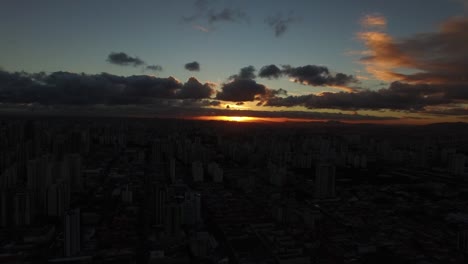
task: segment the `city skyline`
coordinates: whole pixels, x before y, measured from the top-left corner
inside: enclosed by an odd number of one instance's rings
[[[0,42],[0,109],[2,113],[73,114],[139,116],[209,119],[239,121],[287,121],[336,120],[346,122],[401,124],[422,124],[444,122],[466,122],[468,115],[467,33],[465,29],[468,25],[467,2],[462,0],[404,1],[362,1],[358,3],[294,1],[222,1],[208,0],[180,1],[142,1],[132,3],[121,1],[82,1],[72,4],[59,1],[6,1],[0,13],[0,31],[4,37]]]

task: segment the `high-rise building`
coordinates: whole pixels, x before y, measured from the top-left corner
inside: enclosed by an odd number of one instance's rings
[[[468,254],[468,227],[464,226],[459,228],[457,240],[457,246],[460,251],[466,254]]]
[[[176,162],[175,158],[171,157],[169,161],[169,174],[171,182],[171,183],[175,183],[176,179]]]
[[[156,182],[152,184],[151,197],[151,199],[150,203],[151,209],[152,223],[156,225],[163,225],[165,222],[166,207],[167,197],[167,189],[163,186]]]
[[[17,226],[23,226],[30,225],[32,222],[33,213],[32,212],[33,210],[31,201],[32,199],[31,195],[29,191],[25,190],[26,191],[20,191],[15,193],[13,201],[14,210],[14,225]]]
[[[47,191],[46,200],[46,213],[48,216],[52,216],[61,217],[64,215],[65,206],[64,201],[64,187],[62,183],[57,183],[49,186]]]
[[[193,181],[196,182],[203,182],[204,178],[204,174],[203,167],[202,163],[200,161],[196,161],[192,163],[192,171]]]
[[[201,220],[201,197],[200,193],[192,191],[187,191],[184,196],[184,223],[187,225],[197,225]]]
[[[174,201],[167,204],[166,208],[165,225],[165,232],[168,237],[170,237],[174,238],[179,237],[182,233],[181,225],[183,220],[183,209],[182,204]]]
[[[126,185],[124,189],[121,192],[121,198],[123,203],[131,204],[133,201],[133,192],[129,186],[130,185]]]
[[[461,176],[465,173],[465,169],[466,157],[464,154],[458,153],[459,154],[455,154],[449,155],[449,172],[457,176]]]
[[[65,228],[64,233],[64,253],[66,257],[74,256],[78,254],[81,250],[81,228],[80,213],[80,209],[74,209],[67,212],[65,216],[64,227]]]
[[[287,171],[286,167],[284,166],[274,164],[270,161],[268,165],[269,173],[269,180],[270,184],[280,187],[284,185],[286,181]]]
[[[0,227],[4,227],[8,226],[9,222],[9,206],[10,202],[9,199],[8,190],[4,188],[0,188]]]
[[[64,159],[66,164],[67,173],[69,178],[68,179],[69,182],[72,190],[81,190],[82,186],[82,161],[81,156],[82,155],[74,153],[76,154],[67,154]]]
[[[223,171],[217,163],[213,162],[211,162],[208,166],[208,173],[212,176],[213,182],[220,183],[224,182],[223,181]]]
[[[5,169],[0,175],[0,187],[9,188],[15,188],[18,182],[18,167],[16,163],[14,163],[14,164]]]
[[[315,198],[319,199],[328,198],[333,198],[335,195],[335,166],[331,164],[327,163],[320,163],[316,165],[315,184]]]

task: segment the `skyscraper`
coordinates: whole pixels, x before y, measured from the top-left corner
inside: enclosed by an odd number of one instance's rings
[[[458,153],[459,154],[455,154],[449,155],[449,172],[456,176],[461,176],[465,173],[465,169],[466,157],[464,154]]]
[[[48,216],[55,216],[59,217],[63,216],[65,208],[64,199],[64,187],[62,183],[58,183],[52,185],[48,187],[46,198],[46,212]]]
[[[165,227],[166,235],[169,237],[175,238],[179,237],[182,233],[181,225],[183,220],[183,209],[182,204],[175,201],[167,204],[166,209],[166,216]]]
[[[193,181],[196,182],[203,182],[204,178],[204,172],[202,163],[198,161],[196,161],[192,163],[192,171]]]
[[[153,224],[158,225],[163,225],[165,221],[166,207],[167,195],[167,191],[165,187],[160,185],[160,184],[155,182],[152,186],[151,195],[151,203],[150,201],[152,219]]]
[[[316,165],[315,186],[315,198],[320,199],[329,198],[333,198],[335,195],[335,166],[331,164],[327,163],[320,163]]]
[[[80,213],[80,209],[74,209],[67,212],[65,216],[64,231],[64,253],[67,257],[76,255],[80,252],[81,248],[81,228]]]
[[[68,174],[70,185],[72,190],[80,190],[82,187],[82,162],[81,155],[79,154],[67,154],[65,157],[65,161]]]
[[[14,222],[15,226],[21,226],[30,225],[32,222],[32,211],[31,196],[30,192],[26,191],[20,191],[15,194],[13,203],[14,207]]]

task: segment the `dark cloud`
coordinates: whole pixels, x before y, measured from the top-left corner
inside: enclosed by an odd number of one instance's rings
[[[221,102],[219,101],[210,101],[209,105],[212,106],[220,106],[221,104]]]
[[[199,81],[192,77],[184,84],[171,77],[167,78],[159,78],[151,76],[143,75],[125,77],[113,75],[105,73],[92,75],[86,74],[80,74],[65,72],[56,72],[49,74],[40,73],[36,74],[20,73],[11,73],[0,70],[0,102],[5,103],[37,103],[47,105],[67,104],[80,105],[105,104],[150,104],[159,99],[176,99],[180,98],[189,99],[196,99],[209,98],[213,92],[213,85],[208,83],[202,85]]]
[[[133,66],[135,67],[140,66],[145,64],[145,62],[137,57],[132,57],[123,52],[112,52],[112,53],[108,55],[107,61],[110,63],[123,66]]]
[[[255,67],[250,65],[250,66],[245,67],[240,69],[240,70],[239,74],[230,76],[229,78],[230,80],[243,79],[245,80],[254,79],[256,78],[255,71],[256,71]]]
[[[261,118],[283,118],[302,119],[306,121],[309,120],[331,120],[354,121],[398,120],[400,118],[388,116],[377,116],[357,114],[336,113],[324,112],[302,111],[272,111],[250,110],[246,110],[234,109],[228,105],[223,109],[203,108],[191,110],[193,116],[245,116]]]
[[[213,24],[219,22],[237,22],[244,21],[248,22],[249,18],[246,13],[242,10],[238,8],[233,8],[223,7],[219,9],[213,7],[217,1],[209,0],[198,0],[194,2],[195,11],[193,15],[187,16],[183,16],[182,20],[186,22],[192,22],[197,20],[201,20],[205,21],[210,24]]]
[[[199,82],[196,78],[192,77],[182,86],[176,97],[181,98],[187,98],[200,99],[207,98],[211,97],[212,94],[214,94],[214,89],[213,84],[207,83],[203,84]]]
[[[344,86],[348,85],[352,83],[358,83],[357,79],[351,75],[347,75],[342,73],[332,74],[327,67],[323,66],[309,65],[296,67],[292,67],[288,65],[283,65],[283,74],[284,74],[292,78],[296,82],[303,84],[314,86]]]
[[[271,106],[283,106],[287,107],[298,106],[302,106],[312,109],[326,108],[331,109],[354,110],[364,109],[369,110],[382,110],[380,109],[424,111],[426,106],[442,105],[456,102],[458,100],[468,100],[468,92],[466,92],[466,87],[460,86],[451,86],[449,87],[437,85],[414,85],[398,82],[394,82],[388,88],[375,91],[366,90],[353,93],[340,92],[338,93],[330,93],[328,92],[317,95],[313,94],[300,96],[290,96],[282,98],[278,97],[272,97],[267,101],[266,105]]]
[[[244,102],[237,102],[236,105],[239,106],[244,105]]]
[[[277,65],[272,64],[264,66],[260,69],[259,77],[266,78],[278,78],[282,76],[288,76],[295,82],[307,85],[316,86],[328,86],[335,88],[342,89],[352,93],[359,89],[355,87],[349,87],[349,85],[358,83],[358,80],[354,76],[341,73],[332,74],[326,66],[309,65],[294,67],[287,65],[283,65],[281,70]]]
[[[252,101],[256,100],[257,96],[263,96],[267,94],[267,88],[263,85],[257,83],[253,80],[249,79],[236,79],[231,82],[223,84],[221,88],[221,92],[217,93],[216,99],[227,101],[232,101],[236,102],[245,101]]]
[[[23,113],[29,116],[34,114],[39,115],[53,114],[56,115],[77,115],[81,116],[85,115],[104,116],[152,116],[172,118],[185,118],[203,116],[248,116],[260,118],[289,118],[304,119],[304,121],[331,120],[354,121],[371,121],[398,120],[398,118],[387,116],[378,116],[354,114],[335,113],[304,111],[269,111],[247,110],[238,110],[227,107],[225,109],[206,107],[207,106],[220,105],[220,101],[198,100],[189,99],[185,100],[173,100],[157,99],[152,104],[142,105],[133,105],[135,104],[105,106],[97,105],[55,105],[51,106],[35,105],[3,104],[0,110],[3,113]]]
[[[158,65],[147,65],[145,69],[157,72],[157,71],[161,71],[163,70],[162,66]]]
[[[185,65],[185,69],[191,71],[200,71],[200,64],[198,62],[194,61],[193,62],[187,63]]]
[[[144,75],[140,75],[138,76],[131,76],[125,78],[125,82],[126,86],[123,90],[122,95],[115,103],[146,103],[151,102],[151,99],[156,98],[175,98],[178,90],[181,89],[182,85],[181,83],[172,77],[164,78],[160,78]]]
[[[467,107],[455,106],[454,107],[450,106],[446,107],[442,106],[443,107],[439,107],[431,109],[426,110],[425,113],[434,115],[449,116],[467,116],[468,118],[468,109]]]
[[[274,31],[275,32],[275,36],[278,37],[282,36],[288,29],[291,23],[297,21],[297,18],[293,17],[291,14],[287,17],[281,14],[278,14],[273,16],[269,16],[265,21]]]
[[[236,22],[244,20],[247,20],[247,16],[244,12],[239,9],[223,8],[223,9],[218,11],[212,10],[209,11],[207,17],[208,22],[211,23],[219,22],[221,21]]]
[[[282,76],[282,70],[275,65],[273,64],[265,66],[263,66],[260,70],[258,75],[262,78],[270,78],[268,79],[274,78],[276,79]]]

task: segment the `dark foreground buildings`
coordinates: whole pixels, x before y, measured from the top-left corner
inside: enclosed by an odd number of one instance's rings
[[[452,124],[411,127],[342,124],[338,123],[263,124],[177,120],[109,118],[4,118],[0,122],[0,263],[292,263],[466,263],[468,251],[468,176],[467,165],[468,141],[466,124]]]

